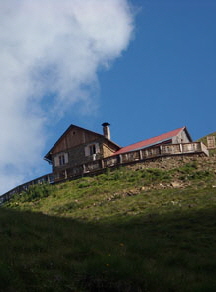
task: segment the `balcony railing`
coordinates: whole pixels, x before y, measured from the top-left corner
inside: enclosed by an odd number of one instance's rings
[[[209,155],[207,148],[202,142],[194,142],[192,143],[161,145],[145,149],[142,149],[122,154],[112,156],[102,159],[85,163],[85,164],[71,168],[69,168],[65,171],[59,172],[55,175],[55,182],[61,181],[65,179],[68,179],[84,175],[87,175],[91,173],[97,172],[104,169],[114,167],[131,163],[135,163],[144,161],[150,159],[156,159],[160,157],[172,156],[176,155],[199,154],[203,154],[207,156]]]

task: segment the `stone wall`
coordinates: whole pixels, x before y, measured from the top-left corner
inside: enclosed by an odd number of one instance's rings
[[[214,170],[216,171],[216,157],[200,157],[200,155],[196,155],[188,156],[184,155],[186,156],[165,157],[159,158],[157,160],[147,161],[143,161],[142,163],[138,163],[134,165],[125,166],[135,170],[138,169],[153,168],[166,169],[168,170],[180,167],[184,165],[187,163],[196,162],[197,168],[200,169],[205,165],[205,169]]]

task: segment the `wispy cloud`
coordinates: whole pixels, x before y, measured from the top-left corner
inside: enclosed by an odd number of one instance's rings
[[[101,66],[106,67],[126,49],[129,43],[133,29],[133,16],[127,0],[26,0],[7,0],[0,3],[0,109],[0,193],[21,182],[27,178],[30,172],[36,171],[46,141],[44,126],[59,110],[63,111],[77,102],[83,102],[83,106],[92,102],[92,93],[98,85],[97,73]]]

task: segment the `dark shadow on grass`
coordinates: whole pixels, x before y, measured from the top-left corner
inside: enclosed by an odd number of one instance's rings
[[[101,222],[93,223],[77,221],[70,219],[47,216],[39,213],[23,212],[0,208],[0,245],[1,249],[0,260],[0,291],[92,291],[113,292],[117,291],[132,292],[140,291],[149,292],[216,291],[216,255],[215,251],[216,243],[216,214],[214,209],[208,209],[197,211],[189,210],[183,213],[172,213],[163,216],[154,214],[146,216],[118,218],[111,223]]]

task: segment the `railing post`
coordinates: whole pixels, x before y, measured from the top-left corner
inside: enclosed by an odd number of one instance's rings
[[[67,173],[67,171],[66,168],[64,174],[66,180],[68,178]]]
[[[119,163],[122,164],[122,156],[123,155],[119,154]]]
[[[143,155],[142,150],[139,150],[139,154],[140,160],[143,160]]]
[[[183,152],[183,148],[181,142],[179,145],[180,152],[182,153]]]

